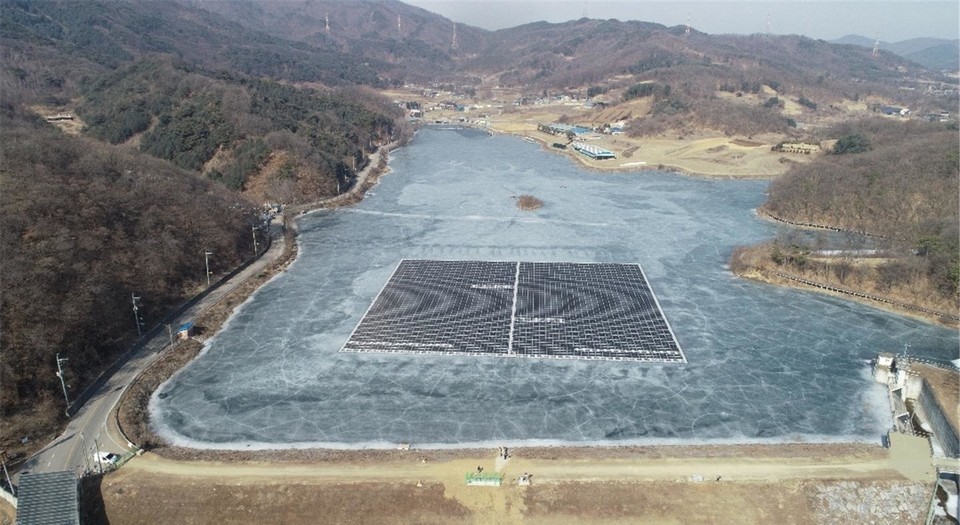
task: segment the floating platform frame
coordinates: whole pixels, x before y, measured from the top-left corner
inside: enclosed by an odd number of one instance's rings
[[[341,349],[346,352],[459,355],[685,363],[686,358],[640,266],[636,264],[547,262],[402,260]]]

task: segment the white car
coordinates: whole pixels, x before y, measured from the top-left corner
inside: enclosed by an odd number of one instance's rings
[[[117,465],[115,464],[120,460],[120,456],[116,454],[107,452],[101,452],[103,451],[93,454],[95,461],[99,461],[102,467]]]

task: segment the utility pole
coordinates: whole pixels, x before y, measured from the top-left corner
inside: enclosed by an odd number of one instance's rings
[[[258,253],[258,247],[256,231],[256,225],[252,225],[251,227],[253,239],[254,248],[255,252],[255,257]]]
[[[99,472],[102,476],[103,473],[102,458],[100,451],[98,442],[99,434],[98,437],[94,439],[94,441],[96,452],[97,463],[99,468]]]
[[[138,302],[141,298],[140,296],[136,296],[134,291],[131,294],[132,299],[133,311],[135,317],[135,321],[138,332],[138,339],[142,338],[142,319],[138,311]]]
[[[207,286],[209,287],[211,283],[210,281],[210,277],[211,273],[209,267],[209,256],[213,254],[209,250],[205,250],[204,252],[205,258],[206,272]]]
[[[66,358],[60,358],[59,353],[56,354],[57,367],[57,371],[56,376],[60,379],[67,408],[68,412],[70,405],[70,403],[64,379],[62,367],[62,363],[69,360]]]

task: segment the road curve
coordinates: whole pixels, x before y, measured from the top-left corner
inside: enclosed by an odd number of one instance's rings
[[[118,431],[115,424],[114,411],[122,394],[136,376],[156,360],[164,350],[170,348],[168,334],[161,330],[148,340],[111,376],[94,392],[90,398],[70,420],[65,431],[52,442],[24,462],[18,473],[73,470],[81,474],[85,471],[94,471],[98,468],[93,455],[98,451],[122,454],[133,447]],[[171,325],[178,326],[196,318],[199,313],[222,299],[239,285],[260,272],[280,256],[284,248],[284,239],[278,226],[271,233],[274,238],[269,249],[258,259],[171,321]]]
[[[169,335],[161,330],[143,342],[142,346],[113,374],[98,388],[71,419],[63,433],[52,442],[25,461],[14,476],[14,483],[18,483],[19,475],[28,472],[47,472],[71,470],[81,474],[99,469],[93,457],[97,451],[121,454],[132,449],[133,445],[126,440],[119,431],[115,422],[114,412],[123,393],[136,377],[156,360],[165,349],[169,348]],[[269,249],[258,259],[224,283],[169,323],[175,327],[196,318],[199,313],[218,302],[238,286],[252,276],[257,274],[278,258],[284,249],[284,238],[280,226],[273,226],[271,230],[273,241]],[[357,174],[357,181],[351,189],[343,194],[303,206],[289,207],[287,212],[292,214],[296,210],[305,211],[314,208],[337,203],[358,192],[362,192],[367,179],[386,157],[399,143],[395,141],[381,147],[371,155],[367,166]]]

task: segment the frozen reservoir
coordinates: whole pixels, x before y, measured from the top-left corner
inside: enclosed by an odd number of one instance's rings
[[[899,351],[909,342],[911,355],[944,361],[957,358],[957,332],[816,293],[779,288],[735,278],[725,267],[733,247],[771,238],[780,227],[757,218],[753,210],[763,202],[767,181],[714,180],[657,172],[610,174],[585,170],[567,159],[519,139],[470,131],[423,130],[410,145],[392,154],[391,173],[356,207],[312,213],[301,219],[300,256],[289,270],[264,286],[241,308],[196,360],[160,387],[151,404],[152,425],[175,443],[204,448],[388,447],[401,442],[422,446],[554,444],[878,440],[888,426],[885,392],[869,380],[869,360],[880,351]],[[339,352],[368,308],[403,259],[640,264],[687,359],[687,364],[594,360],[519,359],[431,354],[392,354]],[[533,194],[546,204],[536,211],[517,210],[516,196]]]

